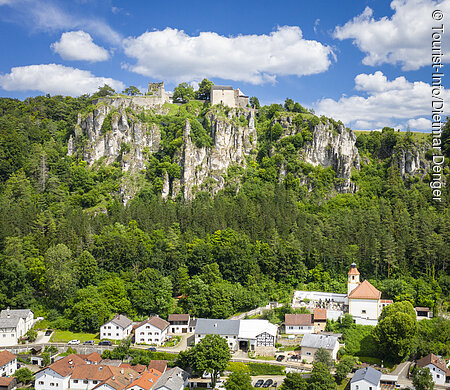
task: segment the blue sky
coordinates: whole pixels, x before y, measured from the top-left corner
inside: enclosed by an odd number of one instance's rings
[[[216,83],[240,87],[246,94],[258,97],[263,104],[280,103],[289,97],[320,114],[330,116],[355,129],[378,129],[386,126],[423,131],[430,129],[431,93],[431,29],[444,23],[448,30],[442,37],[443,65],[450,63],[450,0],[336,1],[183,1],[175,0],[166,2],[110,0],[0,0],[0,49],[0,96],[20,98],[48,93],[77,96],[84,93],[91,93],[106,82],[119,91],[130,84],[144,89],[149,81],[165,81],[166,89],[170,90],[180,82],[199,82],[205,76]],[[442,10],[444,17],[441,21],[432,20],[432,10]],[[450,105],[450,92],[442,90],[448,114]],[[447,85],[450,75],[443,78],[443,85]]]

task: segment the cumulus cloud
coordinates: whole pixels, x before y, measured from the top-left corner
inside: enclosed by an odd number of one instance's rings
[[[49,0],[16,0],[12,1],[6,0],[0,0],[4,2],[3,4],[8,5],[13,13],[12,20],[19,24],[26,24],[31,30],[40,31],[56,31],[80,28],[100,36],[108,42],[116,44],[120,43],[122,38],[119,33],[112,28],[104,21],[96,17],[69,13],[61,7]]]
[[[42,64],[11,68],[11,73],[0,75],[0,87],[5,90],[10,91],[39,91],[44,93],[77,96],[87,93],[93,93],[101,86],[107,84],[117,90],[122,90],[125,86],[122,82],[109,78],[94,76],[91,72],[57,64]]]
[[[407,125],[413,130],[421,130],[423,131],[430,130],[432,125],[432,122],[428,119],[421,117],[422,118],[412,119],[407,122]]]
[[[277,76],[288,75],[300,76],[320,73],[327,70],[334,55],[330,47],[317,41],[303,39],[301,28],[293,26],[284,26],[267,35],[241,35],[229,37],[212,32],[202,32],[197,36],[190,36],[181,30],[169,28],[145,33],[136,38],[132,37],[124,40],[124,49],[126,55],[137,60],[136,64],[127,66],[129,70],[146,76],[178,82],[183,81],[199,80],[203,77],[215,77],[238,81],[244,81],[256,84],[275,81]]]
[[[352,39],[354,43],[367,56],[362,60],[365,65],[375,66],[387,63],[395,65],[401,65],[403,70],[415,70],[431,64],[431,26],[440,26],[441,22],[433,21],[431,15],[434,9],[440,9],[446,15],[450,15],[450,1],[446,0],[435,1],[431,0],[393,0],[390,7],[395,11],[391,18],[383,17],[377,20],[373,16],[373,11],[370,7],[366,7],[362,14],[342,26],[335,27],[334,37],[340,40]],[[450,62],[450,39],[442,39],[443,62]]]
[[[365,129],[381,128],[385,126],[392,126],[400,121],[408,122],[411,128],[423,130],[429,127],[429,121],[424,116],[430,116],[432,91],[430,85],[422,81],[410,82],[402,76],[390,81],[382,72],[378,71],[373,74],[360,74],[355,77],[355,88],[365,96],[343,96],[338,100],[328,98],[320,100],[314,104],[315,111],[320,115],[324,115],[339,119],[354,128]],[[446,102],[445,107],[450,107],[450,91],[444,90],[441,95]]]
[[[109,60],[109,52],[105,49],[95,44],[90,34],[80,30],[78,31],[67,32],[62,34],[60,40],[51,44],[51,48],[65,60],[82,60],[94,62]]]

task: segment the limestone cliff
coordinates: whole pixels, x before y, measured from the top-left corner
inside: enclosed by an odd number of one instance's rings
[[[413,144],[406,147],[400,147],[393,153],[394,162],[398,168],[401,175],[403,179],[413,176],[417,175],[423,177],[426,173],[430,171],[430,162],[426,160],[425,155],[428,150],[430,150],[430,144],[419,145],[421,144]]]
[[[192,141],[190,135],[191,129],[189,120],[186,120],[183,137],[183,150],[180,162],[182,169],[181,187],[183,188],[183,195],[185,199],[190,199],[193,197],[195,190],[205,189],[214,194],[223,188],[225,183],[224,176],[228,168],[232,165],[246,166],[246,156],[250,153],[252,149],[256,149],[257,141],[257,135],[255,126],[254,111],[250,110],[246,110],[248,126],[241,126],[232,120],[236,113],[235,110],[231,110],[226,118],[221,117],[213,113],[209,113],[207,116],[211,123],[211,132],[213,143],[211,147],[198,148]]]
[[[122,184],[120,192],[125,203],[138,191],[135,176],[146,167],[149,154],[154,154],[161,150],[161,130],[157,124],[140,121],[135,111],[150,107],[153,113],[165,114],[163,106],[140,106],[133,100],[121,98],[113,99],[109,101],[101,100],[93,110],[84,115],[79,115],[75,136],[70,138],[68,148],[69,155],[75,155],[83,159],[91,166],[95,164],[110,164],[118,161],[123,171],[128,173]],[[196,191],[207,190],[214,194],[225,186],[224,177],[228,168],[232,165],[246,166],[246,157],[257,145],[257,136],[255,125],[254,111],[247,109],[239,109],[239,115],[245,117],[245,126],[237,120],[236,109],[231,109],[227,116],[220,115],[213,110],[205,115],[211,123],[212,146],[199,147],[192,141],[190,120],[186,119],[183,134],[183,142],[180,150],[176,151],[173,160],[180,166],[181,178],[171,178],[166,171],[163,175],[162,196],[175,198],[180,192],[184,199],[192,199]]]
[[[347,129],[342,124],[334,127],[329,122],[323,123],[322,122],[315,126],[312,134],[313,140],[307,142],[303,151],[304,161],[315,166],[320,165],[324,167],[332,167],[338,178],[342,179],[337,186],[338,192],[355,192],[357,188],[354,183],[350,180],[351,174],[353,168],[360,169],[360,158],[358,150],[356,146],[356,137],[352,131]]]

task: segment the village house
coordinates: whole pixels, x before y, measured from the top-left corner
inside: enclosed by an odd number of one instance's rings
[[[446,382],[446,377],[450,375],[450,371],[447,367],[445,362],[442,358],[438,356],[433,354],[429,354],[416,362],[418,368],[429,368],[431,374],[433,378],[434,383],[440,385],[444,385]]]
[[[310,363],[314,362],[314,355],[317,350],[321,348],[327,350],[330,354],[333,360],[336,360],[338,351],[340,346],[337,337],[319,334],[305,334],[302,339],[300,345],[301,349],[300,354],[300,359]]]
[[[17,387],[17,382],[16,378],[12,377],[0,377],[0,390],[15,390]]]
[[[36,373],[35,390],[42,390],[56,389],[61,390],[73,389],[78,390],[161,390],[183,390],[187,384],[188,374],[178,367],[167,369],[167,361],[151,361],[148,367],[143,366],[142,371],[136,366],[113,361],[98,360],[98,354],[84,355],[70,354]]]
[[[253,351],[258,354],[263,355],[273,355],[275,351],[275,346],[277,335],[277,326],[272,324],[266,320],[235,320],[213,319],[206,319],[198,318],[195,330],[195,342],[196,344],[207,335],[218,335],[222,337],[227,341],[229,348],[233,351],[241,350],[242,351]]]
[[[170,333],[187,333],[189,330],[190,315],[188,314],[170,314],[168,318],[168,321],[170,325],[169,330]]]
[[[100,328],[100,339],[122,340],[130,336],[132,332],[132,321],[125,316],[124,315],[116,314],[113,318],[104,324]]]
[[[142,344],[148,344],[160,346],[166,340],[169,327],[170,323],[157,316],[154,316],[138,324],[135,329],[135,343]]]
[[[70,354],[37,372],[35,375],[35,390],[44,390],[53,389],[64,390],[69,388],[69,380],[74,368],[79,365],[83,365],[87,363],[80,357],[74,354]]]
[[[314,333],[314,329],[313,314],[285,314],[285,334],[297,334]]]
[[[5,350],[0,352],[0,377],[7,377],[12,376],[15,372],[17,368],[17,356],[8,351]]]
[[[32,328],[34,321],[34,315],[32,311],[28,309],[12,309],[8,308],[0,312],[0,346],[10,346],[17,345],[20,338],[24,337],[27,332]]]
[[[241,107],[248,107],[249,103],[249,98],[238,89],[234,89],[230,86],[224,86],[212,85],[210,92],[210,99],[211,105],[220,104],[230,107],[234,108]]]
[[[323,308],[316,308],[313,313],[314,329],[314,333],[320,333],[324,331],[325,331],[326,326],[327,314],[327,310]]]
[[[360,369],[356,371],[352,378],[350,382],[350,390],[380,390],[381,388],[380,379],[381,381],[382,374],[381,372],[371,367],[366,367]]]

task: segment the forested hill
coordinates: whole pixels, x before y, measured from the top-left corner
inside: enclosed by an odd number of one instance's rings
[[[178,163],[187,119],[191,127],[190,140],[200,151],[213,147],[209,124],[212,108],[195,101],[164,112],[128,113],[127,118],[160,128],[160,148],[155,152],[143,150],[143,165],[132,181],[133,195],[125,205],[120,193],[124,183],[130,183],[121,158],[105,163],[104,158],[91,165],[81,159],[77,151],[68,156],[68,140],[76,135],[79,114],[84,115],[92,110],[92,101],[100,95],[78,97],[43,96],[24,100],[0,99],[0,306],[32,307],[38,315],[45,315],[62,327],[93,330],[113,312],[121,312],[135,318],[150,314],[189,311],[196,316],[225,317],[268,301],[288,299],[293,287],[345,292],[348,265],[355,260],[361,273],[383,292],[385,298],[410,301],[417,305],[444,309],[450,294],[450,277],[448,273],[450,237],[449,193],[445,188],[441,205],[433,202],[428,182],[430,153],[426,153],[426,141],[411,133],[399,133],[391,129],[357,135],[358,161],[350,167],[347,190],[342,190],[342,179],[332,163],[327,167],[306,162],[302,157],[314,138],[314,129],[321,124],[329,128],[331,137],[350,132],[331,119],[317,117],[289,99],[284,106],[274,105],[259,108],[254,118],[255,138],[248,137],[249,144],[240,164],[226,167],[220,187],[209,181],[191,188],[193,197],[173,196],[176,180],[181,174]],[[239,128],[250,128],[250,117],[237,113],[230,120]],[[119,145],[118,158],[131,152],[131,145]],[[450,125],[448,121],[442,140],[449,142]],[[163,199],[166,177],[170,184]],[[218,118],[227,112],[213,112]],[[416,168],[411,170],[412,157]],[[103,130],[109,131],[108,121]]]

